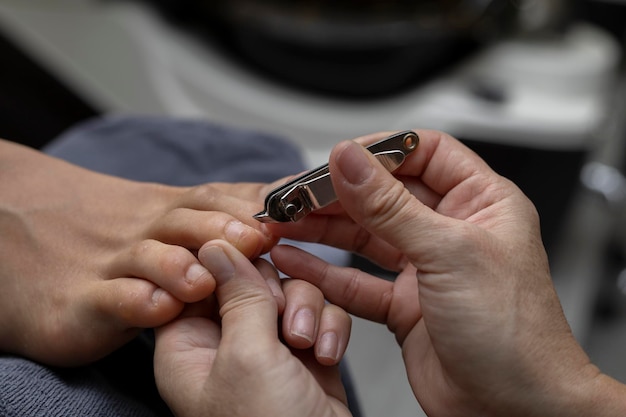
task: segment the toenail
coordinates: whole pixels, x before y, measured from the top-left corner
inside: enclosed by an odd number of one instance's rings
[[[152,297],[152,302],[154,306],[158,306],[160,298],[165,294],[166,294],[166,291],[163,289],[159,287],[153,292]]]
[[[225,231],[225,237],[231,244],[236,245],[248,231],[249,227],[238,221],[232,221],[227,224]]]
[[[188,269],[186,273],[185,278],[186,282],[193,285],[204,276],[208,276],[208,270],[198,263],[193,263]]]

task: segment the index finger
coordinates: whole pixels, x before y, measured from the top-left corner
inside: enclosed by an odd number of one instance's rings
[[[327,263],[321,259],[300,249],[285,245],[279,245],[272,249],[271,256],[277,268],[293,278],[304,280],[319,288],[329,301],[360,317],[381,323],[385,323],[390,307],[393,290],[393,283],[389,281],[373,276],[355,268],[338,267]]]

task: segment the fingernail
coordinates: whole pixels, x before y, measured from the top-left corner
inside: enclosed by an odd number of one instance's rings
[[[208,270],[198,263],[193,263],[188,269],[185,275],[185,279],[188,283],[193,284],[197,282],[204,276],[208,275]]]
[[[213,275],[217,279],[225,280],[231,278],[235,272],[235,268],[232,262],[220,246],[210,246],[202,251],[200,255],[203,264]]]
[[[267,279],[266,282],[273,296],[276,298],[282,297],[282,290],[280,286],[275,280],[271,279]]]
[[[315,316],[311,310],[306,308],[298,310],[294,317],[292,324],[291,333],[292,335],[300,337],[312,343],[313,341],[313,335],[315,328]]]
[[[338,344],[338,338],[335,332],[325,332],[321,337],[317,345],[318,351],[318,356],[320,357],[332,359],[334,361],[338,361],[338,353],[339,349]]]
[[[357,185],[362,183],[371,175],[373,168],[365,152],[368,152],[363,147],[354,142],[349,142],[349,143],[336,158],[339,170],[349,183]]]

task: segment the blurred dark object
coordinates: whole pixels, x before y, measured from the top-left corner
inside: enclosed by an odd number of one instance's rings
[[[99,113],[96,109],[81,99],[62,83],[16,47],[11,41],[0,33],[0,56],[2,56],[2,65],[0,65],[0,138],[15,141],[36,148],[40,148],[63,131],[77,122],[91,117]]]
[[[260,1],[236,0],[217,2],[209,0],[144,0],[159,7],[168,17],[206,32],[222,41],[229,52],[234,53],[249,64],[282,81],[312,90],[351,96],[364,96],[391,94],[410,84],[438,75],[482,45],[511,31],[519,8],[509,0],[474,0],[382,1],[374,0],[354,1],[270,0]]]
[[[535,149],[526,147],[493,143],[486,141],[469,140],[461,138],[463,142],[476,152],[498,173],[512,180],[523,191],[536,207],[541,219],[541,231],[543,242],[548,253],[553,253],[558,245],[565,219],[578,186],[577,179],[581,168],[589,153],[587,148],[563,150],[559,149]]]
[[[577,13],[579,18],[589,22],[605,29],[616,38],[623,48],[626,46],[626,1],[606,0],[587,0],[579,2]]]

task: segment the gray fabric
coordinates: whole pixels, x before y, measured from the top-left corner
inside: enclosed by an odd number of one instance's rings
[[[36,416],[47,417],[56,416],[62,417],[82,416],[151,417],[155,415],[145,406],[113,389],[92,369],[88,367],[72,369],[57,369],[49,368],[21,358],[3,356],[0,360],[0,415],[4,417],[13,417]]]
[[[274,136],[218,126],[202,120],[169,118],[145,116],[111,116],[84,123],[66,132],[43,150],[47,153],[93,170],[135,180],[157,182],[172,185],[196,185],[206,182],[240,182],[244,181],[267,182],[302,171],[305,166],[300,152],[293,144]]]

